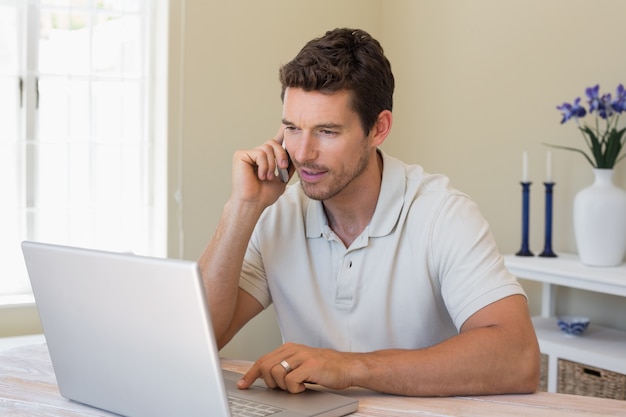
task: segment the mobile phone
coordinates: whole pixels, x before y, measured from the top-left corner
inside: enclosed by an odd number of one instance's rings
[[[286,168],[281,168],[279,167],[277,168],[278,172],[280,178],[283,183],[288,183],[289,179],[289,171],[292,165],[292,162],[288,152],[286,150],[285,146],[283,141],[283,150],[284,148],[286,153],[287,152],[288,162],[288,167]]]

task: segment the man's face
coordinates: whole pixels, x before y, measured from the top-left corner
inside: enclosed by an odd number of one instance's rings
[[[284,141],[301,181],[301,185],[307,197],[318,200],[328,200],[340,194],[350,194],[350,188],[356,192],[361,175],[371,161],[375,161],[375,148],[371,144],[371,138],[364,133],[358,115],[349,107],[350,93],[345,91],[330,94],[326,94],[315,91],[309,92],[295,88],[286,88],[283,104]]]

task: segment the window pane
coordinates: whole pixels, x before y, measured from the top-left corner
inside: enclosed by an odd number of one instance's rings
[[[39,0],[42,5],[46,6],[67,7],[87,7],[91,5],[94,0]]]
[[[142,39],[140,31],[140,19],[136,16],[123,16],[108,14],[98,14],[95,19],[93,35],[94,73],[100,75],[133,76],[140,76],[142,71],[143,51]]]
[[[0,5],[0,143],[5,142],[13,142],[17,140],[20,123],[19,116],[19,110],[21,98],[19,67],[20,58],[18,44],[18,10],[16,6]]]
[[[0,5],[0,74],[15,74],[19,67],[18,42],[17,34],[18,16],[18,9],[14,6]]]
[[[59,10],[54,9],[48,10],[43,9],[40,15],[39,58],[39,72],[53,74],[67,74],[88,75],[90,67],[90,15],[84,12]]]
[[[83,211],[92,205],[92,172],[91,168],[92,162],[92,145],[86,142],[84,143],[72,143],[68,149],[69,155],[68,179],[69,195],[69,206],[71,210],[79,210]],[[72,216],[72,221],[78,220]]]
[[[0,295],[28,292],[29,287],[18,242],[27,239],[160,256],[164,254],[165,244],[164,228],[154,222],[164,218],[164,200],[155,208],[155,172],[161,172],[165,167],[155,168],[155,160],[164,163],[163,155],[155,159],[153,139],[149,136],[151,95],[148,77],[151,73],[150,0],[0,0],[0,190],[6,198],[0,206],[0,252],[6,255],[9,279],[0,280]]]
[[[85,8],[94,6],[98,9],[106,10],[125,11],[129,12],[138,11],[140,7],[146,0],[40,0],[41,4],[47,6],[70,7],[79,8],[81,7]]]
[[[39,81],[40,98],[39,103],[39,142],[85,142],[90,140],[90,116],[89,85],[88,81],[79,79],[49,78],[43,76]]]
[[[20,123],[20,90],[19,85],[20,81],[18,77],[14,76],[4,76],[0,75],[0,143],[12,143],[17,140]]]
[[[23,154],[21,144],[0,142],[0,189],[4,196],[0,205],[0,251],[3,261],[3,271],[0,280],[0,293],[9,294],[26,293],[30,288],[23,264],[19,243],[23,238],[25,230],[25,222],[22,190],[23,186],[19,172],[21,171]]]
[[[101,142],[137,142],[146,140],[145,128],[142,122],[144,114],[143,107],[144,102],[142,96],[143,90],[139,82],[135,81],[125,82],[111,81],[93,83],[92,89],[93,111],[93,132],[94,140]]]
[[[0,209],[15,210],[21,208],[19,203],[22,198],[21,191],[21,182],[19,173],[21,165],[21,154],[19,151],[19,145],[15,143],[6,143],[0,142],[0,189],[7,198],[2,200],[4,202],[0,205]],[[2,228],[2,233],[6,230]]]
[[[44,209],[51,209],[55,207],[63,207],[67,205],[69,199],[68,178],[69,161],[68,160],[68,145],[60,143],[53,143],[49,144],[41,144],[37,147],[36,160],[36,178],[34,207],[39,213]]]
[[[24,145],[20,140],[21,113],[20,74],[21,51],[19,34],[20,22],[20,13],[25,5],[21,2],[4,2],[0,6],[0,191],[3,195],[0,207],[0,252],[3,263],[3,272],[0,281],[0,294],[14,294],[28,292],[30,287],[23,264],[19,243],[23,238],[26,229],[25,220],[25,202],[23,177],[24,161]]]
[[[132,12],[139,10],[141,5],[144,2],[141,0],[100,0],[97,7],[106,10],[112,10]]]

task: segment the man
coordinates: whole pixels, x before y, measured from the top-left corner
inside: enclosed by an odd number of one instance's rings
[[[445,176],[427,174],[418,165],[408,165],[379,151],[392,126],[393,75],[379,43],[363,30],[337,29],[308,43],[293,60],[280,69],[284,117],[277,136],[257,148],[234,153],[232,190],[215,233],[201,257],[200,262],[218,345],[222,348],[244,324],[273,302],[285,344],[259,359],[238,383],[243,390],[259,377],[269,386],[296,393],[305,390],[305,381],[336,389],[357,386],[382,392],[414,396],[436,396],[532,392],[537,388],[539,369],[539,351],[523,290],[505,268],[485,220],[469,197],[451,188]],[[274,172],[289,167],[289,174],[297,172],[300,182],[287,187]]]

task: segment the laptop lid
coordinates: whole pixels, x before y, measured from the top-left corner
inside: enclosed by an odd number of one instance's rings
[[[271,404],[286,410],[279,416],[341,416],[357,410],[358,400],[330,393],[311,390],[295,395],[256,386],[249,390],[236,390],[230,372],[225,384],[203,290],[198,264],[190,261],[156,258],[25,241],[22,248],[39,314],[61,394],[67,398],[130,417],[187,416],[230,417],[226,385],[239,397],[263,397],[262,402],[287,401],[281,404]],[[287,410],[287,406],[294,406],[296,411]]]

